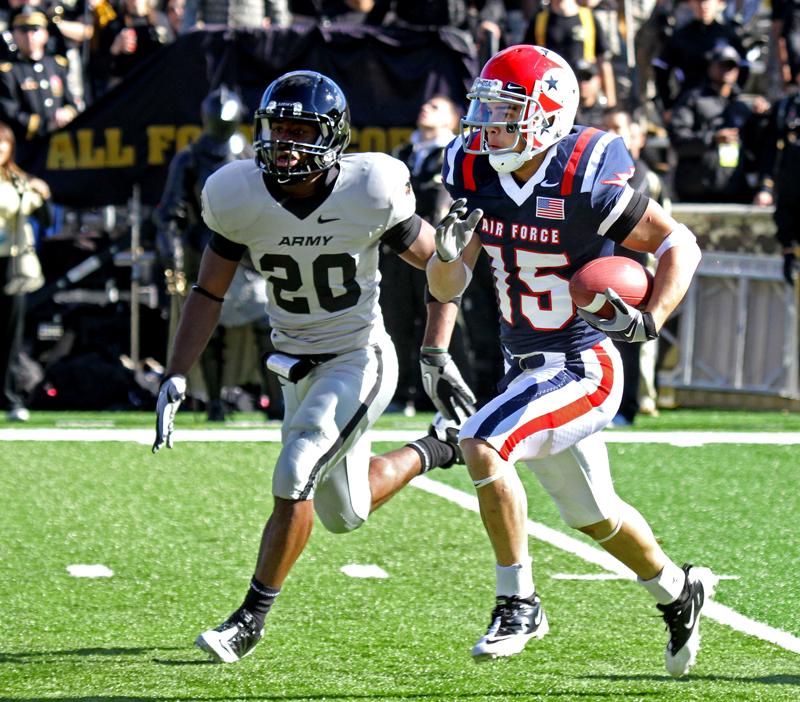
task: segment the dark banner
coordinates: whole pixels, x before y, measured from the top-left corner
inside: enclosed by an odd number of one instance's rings
[[[172,156],[200,135],[200,104],[209,91],[224,84],[237,90],[249,109],[251,118],[267,85],[286,71],[308,69],[323,73],[339,83],[348,98],[354,129],[351,151],[390,151],[410,134],[421,105],[434,94],[445,94],[462,105],[476,68],[471,50],[458,31],[423,32],[391,31],[379,28],[337,25],[325,28],[315,26],[285,29],[199,31],[185,35],[153,56],[122,83],[77,117],[66,129],[52,135],[32,149],[21,165],[50,184],[55,202],[68,206],[87,207],[126,203],[136,182],[140,184],[144,204],[158,204]]]

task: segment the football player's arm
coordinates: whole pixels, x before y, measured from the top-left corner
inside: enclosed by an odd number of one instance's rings
[[[426,326],[420,356],[421,374],[424,388],[437,410],[447,418],[461,423],[468,416],[475,412],[476,397],[464,380],[449,352],[449,346],[458,313],[460,300],[452,301],[456,294],[445,300],[428,300]],[[399,254],[402,259],[418,268],[425,269],[427,262],[437,257],[433,226],[421,219],[420,229],[416,238],[404,252]]]
[[[666,320],[683,298],[691,283],[695,271],[701,259],[701,252],[692,233],[683,225],[679,224],[654,201],[650,200],[642,217],[621,244],[625,247],[636,251],[654,254],[659,259],[651,296],[645,311],[651,313],[656,331],[660,330]]]
[[[480,236],[474,233],[464,249],[460,257],[451,262],[446,263],[436,255],[431,257],[428,262],[427,269],[428,282],[431,293],[437,300],[448,300],[461,295],[470,282],[471,272],[480,253],[481,247]]]
[[[424,220],[415,216],[414,220],[418,220],[419,227],[419,232],[414,240],[404,252],[398,254],[401,259],[418,269],[425,270],[426,264],[435,251],[434,234],[434,229],[431,224]]]
[[[207,343],[219,320],[222,301],[236,270],[238,262],[220,256],[207,246],[202,259],[197,285],[191,291],[183,308],[173,345],[172,353],[159,390],[156,407],[156,436],[152,449],[154,454],[164,447],[173,448],[174,418],[186,393],[186,377]]]
[[[467,199],[461,198],[453,202],[448,213],[436,228],[434,236],[437,254],[431,257],[426,268],[431,294],[440,301],[450,300],[461,295],[469,284],[474,266],[481,249],[480,235],[475,236],[475,230],[483,215],[483,211],[479,209],[468,212]]]
[[[196,289],[192,289],[182,310],[169,361],[165,374],[165,379],[175,375],[186,376],[201,354],[218,323],[222,306],[221,301],[229,287],[238,266],[238,262],[224,258],[213,251],[210,247],[206,247],[202,259]]]

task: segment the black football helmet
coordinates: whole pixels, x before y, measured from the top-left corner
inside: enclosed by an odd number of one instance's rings
[[[203,131],[215,141],[221,143],[227,142],[231,138],[243,121],[244,109],[243,103],[235,92],[225,87],[222,87],[210,93],[204,100],[201,108]]]
[[[295,71],[283,75],[268,87],[254,116],[254,147],[256,163],[261,170],[284,181],[302,179],[309,175],[328,170],[338,162],[350,139],[350,116],[345,96],[337,84],[325,76],[313,71]],[[270,120],[279,118],[307,122],[316,127],[319,136],[315,144],[273,140],[271,136]],[[307,156],[294,165],[278,165],[277,154],[288,149]]]

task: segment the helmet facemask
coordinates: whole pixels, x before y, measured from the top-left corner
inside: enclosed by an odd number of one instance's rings
[[[572,120],[567,125],[568,110],[543,95],[538,81],[530,96],[522,86],[506,83],[496,79],[477,78],[467,96],[471,100],[467,117],[461,120],[463,148],[466,153],[488,155],[490,164],[499,172],[514,172],[534,156],[544,151],[567,135],[572,127]],[[504,129],[509,132],[516,132],[516,139],[511,146],[499,148],[490,148],[487,137],[489,129]],[[552,105],[548,111],[544,105]],[[524,147],[519,149],[520,142]]]
[[[278,106],[271,103],[264,109],[256,110],[254,122],[254,147],[256,163],[260,169],[269,175],[277,177],[281,182],[300,181],[308,176],[326,171],[336,164],[349,142],[349,127],[344,116],[337,125],[326,115],[303,112],[299,103],[290,107]],[[306,123],[314,127],[318,135],[314,143],[308,143],[286,140],[272,139],[271,120],[289,120]],[[300,157],[297,163],[291,164],[291,158],[284,164],[279,164],[279,156],[292,151]]]

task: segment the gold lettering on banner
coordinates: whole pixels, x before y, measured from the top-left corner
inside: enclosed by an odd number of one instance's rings
[[[78,167],[86,169],[101,168],[105,167],[105,148],[94,148],[94,131],[90,129],[82,129],[76,131],[76,135],[78,143]]]
[[[105,130],[106,150],[106,167],[127,167],[135,165],[136,157],[134,147],[130,145],[122,146],[122,129],[116,128],[110,128]]]
[[[196,141],[202,134],[202,129],[199,125],[190,124],[181,126],[176,132],[175,145],[176,152],[179,152]]]
[[[386,152],[387,140],[386,132],[382,128],[374,127],[368,127],[361,130],[359,139],[358,150],[364,152]]]
[[[74,132],[66,131],[56,133],[50,137],[46,161],[47,171],[68,171],[82,169],[126,168],[136,166],[141,153],[137,154],[137,146],[124,143],[124,130],[118,126],[101,129],[80,129]],[[147,140],[147,166],[166,166],[177,153],[196,141],[202,134],[202,128],[194,123],[178,126],[174,125],[151,125],[146,128]],[[371,126],[360,129],[352,128],[348,153],[367,152],[379,152],[390,153],[398,146],[407,142],[413,129],[409,127],[395,127],[387,128]],[[252,125],[243,125],[239,130],[247,140],[252,140]]]
[[[147,161],[148,165],[163,165],[167,162],[166,153],[169,149],[171,152],[174,143],[176,130],[174,125],[153,125],[147,127],[148,143],[148,157]]]
[[[59,132],[50,138],[46,164],[46,168],[50,171],[67,170],[73,170],[77,167],[77,162],[72,135],[68,132]]]

